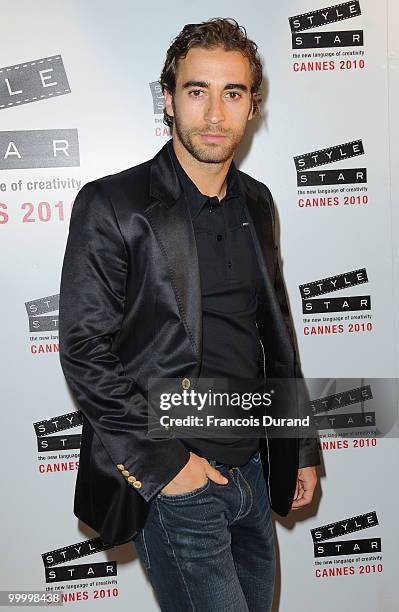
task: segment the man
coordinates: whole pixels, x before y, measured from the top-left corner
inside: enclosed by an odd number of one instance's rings
[[[76,484],[74,513],[99,533],[105,545],[117,545],[133,539],[163,611],[266,611],[271,609],[275,567],[275,553],[271,508],[281,515],[310,503],[317,480],[316,465],[320,463],[317,442],[311,438],[180,439],[172,436],[157,440],[147,435],[147,378],[175,378],[184,390],[198,377],[291,377],[300,375],[295,353],[290,317],[275,244],[273,200],[266,186],[235,168],[233,155],[244,134],[247,122],[256,114],[262,70],[256,46],[234,20],[214,19],[186,26],[170,46],[161,78],[165,102],[165,120],[172,129],[172,137],[153,159],[119,173],[90,182],[81,189],[74,204],[62,274],[60,298],[60,357],[63,371],[82,412],[83,423],[79,471]]]

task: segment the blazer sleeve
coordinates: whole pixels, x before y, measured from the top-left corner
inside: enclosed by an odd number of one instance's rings
[[[115,470],[115,478],[124,478],[127,486],[131,486],[148,502],[188,463],[190,452],[176,438],[152,439],[147,437],[148,426],[147,401],[132,377],[127,376],[121,361],[113,348],[123,321],[128,260],[126,247],[113,206],[100,183],[94,181],[85,185],[78,194],[73,205],[61,276],[59,314],[60,363],[67,382],[77,403],[107,452]]]
[[[294,360],[295,378],[302,379],[303,384],[301,390],[302,402],[301,406],[309,405],[304,398],[309,398],[303,378],[303,375],[299,361],[294,329],[292,319],[289,308],[288,298],[281,270],[281,266],[279,260],[279,248],[276,240],[275,223],[275,206],[273,198],[269,189],[264,184],[267,194],[267,199],[269,203],[273,222],[273,232],[275,248],[275,273],[274,288],[276,295],[291,341],[294,353]],[[298,468],[304,467],[320,465],[321,461],[318,441],[317,434],[313,421],[313,415],[310,410],[302,408],[302,412],[307,412],[303,416],[309,415],[311,424],[310,430],[313,434],[309,437],[303,437],[299,438],[299,459]]]

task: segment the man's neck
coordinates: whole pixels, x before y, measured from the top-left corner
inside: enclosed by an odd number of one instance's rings
[[[200,192],[211,197],[216,195],[220,201],[226,195],[227,185],[226,177],[229,168],[232,161],[233,157],[223,162],[215,163],[200,162],[193,157],[182,144],[178,137],[173,136],[172,144],[177,158],[186,173],[194,183]]]

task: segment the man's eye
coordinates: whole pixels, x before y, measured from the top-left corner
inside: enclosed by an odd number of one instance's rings
[[[203,93],[202,90],[192,90],[188,93],[191,95],[192,94],[199,94]],[[198,97],[198,95],[193,95],[193,97]]]
[[[229,94],[232,98],[232,99],[236,99],[241,97],[241,95],[237,92],[228,92]],[[233,97],[234,96],[236,97]]]

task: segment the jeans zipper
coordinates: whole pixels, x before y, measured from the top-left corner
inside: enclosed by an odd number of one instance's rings
[[[271,506],[271,499],[270,478],[270,465],[269,446],[268,441],[267,430],[265,426],[266,442],[267,446],[268,462],[268,492],[270,504]],[[258,330],[259,341],[262,349],[263,363],[263,376],[264,380],[266,378],[265,367],[265,354],[264,347],[262,341],[260,337],[259,328],[256,320],[255,319],[255,324]]]

